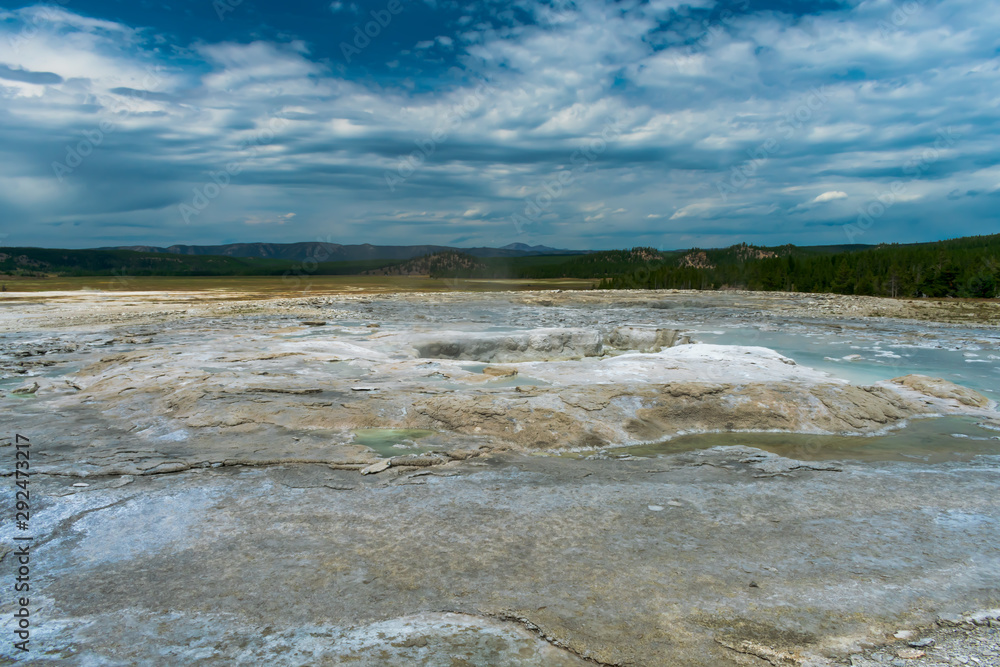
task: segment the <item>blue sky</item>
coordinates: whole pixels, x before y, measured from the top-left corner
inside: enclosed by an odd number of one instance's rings
[[[910,242],[1000,231],[1000,1],[887,0],[802,2],[779,0],[471,3],[442,0],[62,0],[53,4],[1,3],[0,16],[0,245],[80,246],[321,240],[341,243],[495,245],[517,242],[574,248],[723,246],[743,241],[766,245]]]

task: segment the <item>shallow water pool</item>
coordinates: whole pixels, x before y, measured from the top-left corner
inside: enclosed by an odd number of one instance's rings
[[[434,434],[432,430],[414,429],[370,428],[353,430],[354,443],[368,447],[376,452],[380,457],[391,457],[403,454],[418,453],[426,453],[430,448],[423,448],[416,444],[415,441]]]
[[[603,450],[609,456],[626,455],[652,457],[688,452],[720,446],[750,446],[792,459],[812,461],[838,460],[875,461],[909,461],[929,463],[952,461],[965,461],[981,455],[1000,456],[1000,431],[983,428],[975,418],[959,417],[915,419],[903,427],[880,436],[817,435],[786,433],[747,433],[731,432],[694,434],[675,437],[666,441],[638,446]],[[587,451],[567,455],[582,459],[595,452]]]
[[[1000,399],[1000,347],[984,342],[974,345],[950,344],[940,341],[922,340],[911,332],[893,332],[870,329],[858,326],[833,328],[790,326],[779,329],[764,328],[700,329],[691,330],[691,334],[697,342],[731,345],[767,346],[800,364],[825,371],[855,383],[868,384],[911,374],[921,374],[945,379],[978,391],[995,400]]]

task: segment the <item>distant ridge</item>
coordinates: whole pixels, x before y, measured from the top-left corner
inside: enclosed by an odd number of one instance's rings
[[[512,243],[499,248],[483,247],[467,248],[433,245],[383,246],[367,244],[349,245],[321,242],[275,243],[238,243],[219,245],[174,245],[167,247],[141,246],[119,246],[111,248],[97,248],[97,250],[128,250],[142,252],[190,255],[205,255],[302,261],[332,262],[366,260],[407,260],[431,254],[450,251],[478,257],[515,257],[545,255],[580,255],[590,252],[551,248],[540,245],[531,246],[521,243]]]
[[[362,275],[402,276],[411,275],[427,275],[434,277],[445,275],[464,273],[470,273],[486,269],[486,265],[477,258],[467,254],[453,251],[445,251],[429,255],[415,258],[404,262],[365,271]]]
[[[627,289],[730,289],[851,294],[867,296],[1000,299],[1000,234],[909,244],[798,246],[759,246],[743,243],[724,248],[695,248],[667,251],[649,247],[583,252],[514,244],[501,248],[454,249],[441,246],[349,246],[321,243],[277,244],[252,243],[214,246],[134,247],[130,249],[77,249],[0,247],[0,281],[57,276],[114,276],[122,286],[138,276],[332,276],[365,275],[393,276],[422,275],[443,279],[510,280],[574,279],[600,281],[596,288]]]

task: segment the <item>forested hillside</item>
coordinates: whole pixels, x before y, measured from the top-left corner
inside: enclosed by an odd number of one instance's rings
[[[126,250],[56,249],[22,247],[0,248],[0,276],[103,276],[108,275],[131,276],[281,276],[286,274],[339,275],[357,274],[365,270],[398,263],[400,260],[362,260],[342,262],[305,263],[286,260],[222,256],[155,253]]]
[[[664,288],[697,289],[742,288],[754,290],[777,290],[905,297],[952,297],[995,298],[1000,287],[1000,234],[964,238],[924,244],[889,244],[861,250],[817,253],[816,248],[800,250],[791,245],[778,248],[760,248],[742,245],[719,251],[692,250],[676,261],[653,262],[602,281],[601,288]]]
[[[644,247],[593,252],[579,255],[539,255],[515,257],[477,257],[451,250],[429,254],[412,260],[368,260],[344,262],[298,262],[276,259],[154,253],[123,250],[68,250],[33,248],[0,248],[0,275],[17,276],[35,275],[87,276],[104,275],[157,276],[372,275],[429,275],[436,278],[537,279],[563,278],[600,279],[600,289],[725,289],[776,290],[904,297],[947,297],[996,298],[1000,289],[1000,234],[918,244],[889,244],[877,246],[780,246],[768,247],[740,244],[726,248],[665,251]]]

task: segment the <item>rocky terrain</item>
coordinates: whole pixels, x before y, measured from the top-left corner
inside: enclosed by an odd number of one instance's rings
[[[744,446],[725,446],[652,457],[615,454],[615,448],[660,441],[691,432],[779,431],[800,439],[820,434],[871,435],[937,415],[963,416],[995,429],[1000,421],[993,395],[910,368],[889,356],[884,379],[862,383],[799,362],[762,344],[775,322],[809,331],[853,329],[906,346],[962,346],[978,362],[997,341],[995,329],[894,323],[881,311],[906,305],[847,297],[733,294],[571,292],[482,294],[256,296],[195,293],[17,295],[0,307],[1,452],[13,464],[13,433],[32,439],[32,527],[38,576],[32,653],[20,654],[3,645],[0,655],[29,664],[318,664],[533,665],[996,664],[995,608],[1000,607],[1000,510],[994,502],[999,456],[872,462],[789,458]],[[699,341],[705,326],[746,325],[741,345]],[[12,585],[14,529],[6,523],[0,535],[4,585]],[[3,496],[13,504],[14,484],[8,477]]]
[[[101,330],[110,325],[156,323],[179,317],[228,317],[258,314],[309,317],[321,310],[325,313],[377,318],[383,310],[395,317],[402,315],[419,322],[428,317],[426,310],[429,303],[438,311],[466,306],[479,307],[483,297],[458,290],[477,281],[454,281],[454,291],[427,293],[401,293],[367,294],[349,290],[335,294],[301,292],[303,285],[290,280],[287,292],[271,293],[249,291],[75,291],[38,293],[9,291],[1,298],[5,314],[0,316],[0,332],[92,327]],[[670,320],[672,315],[715,312],[719,317],[756,319],[823,318],[896,320],[1000,326],[1000,300],[892,299],[878,297],[772,292],[664,290],[564,291],[532,291],[492,294],[496,303],[516,311],[521,326],[542,326],[564,324],[586,311],[606,313],[606,317],[584,315],[588,321],[614,320],[627,323],[636,319]]]

